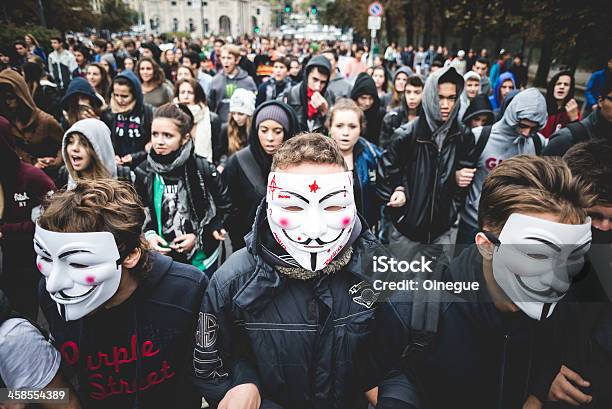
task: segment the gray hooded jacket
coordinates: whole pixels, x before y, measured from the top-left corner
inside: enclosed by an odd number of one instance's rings
[[[115,154],[111,139],[111,133],[108,127],[101,121],[97,119],[89,118],[78,121],[70,128],[65,132],[62,142],[62,152],[64,163],[68,163],[69,159],[66,152],[69,136],[74,133],[79,133],[87,139],[93,148],[98,159],[110,174],[112,178],[117,179],[117,168],[115,160]],[[75,186],[75,182],[72,175],[68,171],[68,178],[67,182],[69,190]]]
[[[516,95],[506,110],[501,120],[492,125],[491,133],[487,143],[478,160],[476,173],[470,186],[465,205],[461,212],[461,220],[476,229],[478,225],[478,207],[483,183],[490,171],[503,161],[516,155],[525,154],[536,155],[535,147],[532,137],[539,137],[544,147],[547,140],[538,134],[534,134],[529,137],[525,137],[518,133],[517,126],[518,122],[523,119],[536,122],[540,129],[546,124],[547,116],[546,101],[540,91],[535,88],[529,88]],[[472,130],[476,143],[480,137],[483,127],[479,127]]]
[[[236,68],[237,72],[235,76],[231,78],[227,76],[223,70],[218,73],[214,76],[210,85],[210,91],[208,95],[208,104],[211,110],[219,115],[222,123],[227,122],[229,111],[229,101],[235,89],[243,88],[257,94],[257,87],[253,79],[246,72],[238,66]]]

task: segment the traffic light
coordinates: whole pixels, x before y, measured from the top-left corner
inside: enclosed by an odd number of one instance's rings
[[[312,4],[310,8],[311,13],[312,15],[316,15],[317,13],[317,6],[314,4]]]
[[[291,13],[291,4],[289,3],[285,3],[284,12],[288,14]]]
[[[260,28],[259,26],[255,26],[254,28],[254,32],[257,34],[261,33],[260,32]]]

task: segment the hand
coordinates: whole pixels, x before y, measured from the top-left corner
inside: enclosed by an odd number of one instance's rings
[[[592,400],[592,396],[584,394],[576,385],[583,387],[587,387],[591,384],[582,378],[579,374],[573,371],[564,365],[562,365],[560,371],[554,379],[549,391],[548,398],[552,401],[563,401],[575,406],[590,403]]]
[[[406,197],[404,192],[402,191],[395,191],[391,196],[389,201],[386,206],[393,207],[401,207],[405,205],[406,203]]]
[[[593,106],[592,104],[591,110],[594,111],[598,108],[598,104],[594,104]]]
[[[116,164],[119,165],[123,165],[123,162],[121,157],[117,155],[115,156]]]
[[[35,167],[42,169],[48,168],[47,167],[55,164],[56,158],[54,157],[43,157],[41,158],[37,158],[37,162],[35,165]]]
[[[48,166],[46,162],[43,158],[38,158],[35,164],[34,165],[35,167],[40,169],[44,169]]]
[[[128,164],[132,163],[132,156],[131,154],[127,154],[121,158],[123,164]]]
[[[195,245],[196,241],[196,236],[192,232],[188,234],[181,235],[176,237],[174,241],[170,244],[170,248],[180,253],[186,252],[187,253],[191,251]]]
[[[158,252],[162,254],[168,254],[171,250],[172,249],[168,248],[168,243],[162,238],[158,235],[153,235],[148,241],[149,245],[153,250]]]
[[[327,113],[329,106],[326,99],[318,92],[315,92],[312,96],[310,102],[312,106],[316,109],[323,115]]]
[[[224,169],[224,166],[222,165],[218,165],[217,167],[217,171],[220,173],[222,173]]]
[[[523,409],[541,409],[542,407],[542,402],[536,397],[532,395],[530,395],[525,402],[522,408]]]
[[[565,109],[568,115],[570,122],[576,121],[578,118],[579,114],[578,109],[578,105],[575,99],[572,98],[565,106]]]
[[[464,168],[459,170],[455,173],[457,185],[462,188],[466,187],[470,185],[473,179],[474,175],[476,171],[476,168]]]
[[[224,241],[227,233],[225,229],[220,229],[222,230],[217,230],[213,231],[213,238],[216,240],[220,241]]]
[[[258,389],[256,385],[251,383],[246,384],[241,384],[234,387],[227,392],[219,404],[217,409],[259,409],[261,402],[261,397]]]
[[[91,108],[89,108],[81,112],[82,119],[92,118],[96,119],[100,119],[99,118]]]

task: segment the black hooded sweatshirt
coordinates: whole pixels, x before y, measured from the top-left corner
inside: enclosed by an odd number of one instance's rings
[[[335,102],[335,96],[328,88],[330,79],[331,67],[329,60],[323,56],[316,56],[311,59],[306,66],[304,72],[303,80],[290,88],[277,98],[287,103],[296,112],[298,123],[298,132],[319,132],[327,134],[324,124],[326,116],[319,113],[313,118],[309,120],[308,115],[308,76],[315,66],[322,72],[328,73],[328,81],[325,87],[321,93],[327,101],[330,109]]]
[[[383,117],[384,117],[384,108],[381,109],[381,102],[377,92],[376,85],[372,77],[365,73],[361,73],[357,76],[350,96],[356,103],[360,95],[369,95],[374,98],[374,102],[372,106],[364,112],[366,123],[366,128],[363,136],[369,141],[377,145],[379,144]]]
[[[490,102],[487,96],[483,94],[479,94],[471,101],[461,120],[466,126],[470,126],[469,125],[468,121],[480,115],[487,115],[487,125],[493,124],[494,120],[494,113]]]
[[[148,156],[144,146],[150,141],[151,125],[153,117],[153,110],[151,106],[145,103],[140,82],[136,75],[131,71],[124,71],[115,78],[126,78],[132,85],[132,90],[136,103],[131,112],[123,114],[112,112],[111,108],[104,112],[102,119],[111,131],[111,136],[116,155],[121,157],[128,154],[132,154],[132,162],[129,167],[134,168]]]
[[[286,112],[289,119],[290,129],[285,129],[285,141],[295,135],[298,131],[298,121],[294,110],[289,105],[277,100],[265,102],[254,112],[248,146],[230,157],[222,175],[229,190],[233,208],[228,223],[230,237],[232,241],[232,247],[234,251],[245,246],[244,236],[251,230],[257,207],[265,195],[268,176],[272,162],[272,157],[265,152],[259,141],[256,126],[258,113],[264,108],[271,105],[279,106]],[[254,186],[238,158],[247,154],[251,155],[258,167],[251,175],[251,179],[258,180],[257,186]]]
[[[176,408],[188,408],[199,407],[199,397],[194,393],[185,377],[191,356],[190,346],[196,324],[200,302],[208,283],[207,277],[195,267],[175,262],[169,257],[150,252],[151,269],[140,282],[135,292],[123,303],[110,309],[101,308],[78,320],[66,321],[59,315],[57,305],[50,297],[45,288],[45,279],[40,280],[39,291],[40,303],[56,345],[62,356],[62,362],[84,406],[91,409]]]

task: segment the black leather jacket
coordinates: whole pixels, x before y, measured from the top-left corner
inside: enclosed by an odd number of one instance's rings
[[[398,128],[379,162],[379,176],[377,184],[377,193],[386,203],[397,187],[404,186],[407,203],[401,208],[385,208],[396,228],[409,239],[420,242],[429,243],[449,229],[457,219],[458,203],[465,192],[456,185],[455,174],[458,164],[469,152],[474,143],[471,131],[455,120],[440,149],[432,137],[432,133],[423,116]]]

